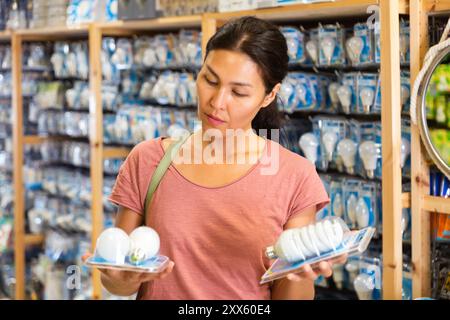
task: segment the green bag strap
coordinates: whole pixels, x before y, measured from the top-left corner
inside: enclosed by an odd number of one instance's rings
[[[152,199],[154,193],[165,174],[167,170],[170,166],[173,160],[173,158],[178,152],[180,148],[184,143],[191,135],[187,135],[179,139],[171,144],[166,151],[163,157],[159,163],[152,176],[151,181],[148,188],[144,208],[144,225],[145,225],[147,213],[147,209],[148,209]]]

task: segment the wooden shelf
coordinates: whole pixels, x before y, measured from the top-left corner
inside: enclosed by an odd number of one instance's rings
[[[44,142],[49,140],[49,137],[33,136],[24,136],[23,139],[23,143],[29,145],[33,145],[40,144],[44,143]]]
[[[105,147],[103,150],[103,157],[104,159],[119,158],[126,158],[131,150],[131,149],[123,147]]]
[[[26,246],[41,245],[44,243],[45,237],[44,235],[36,234],[26,234],[24,238],[25,244]]]
[[[347,17],[366,16],[371,14],[367,12],[368,7],[374,5],[379,5],[379,0],[337,0],[333,2],[308,3],[282,6],[282,7],[231,12],[207,14],[208,17],[219,20],[228,20],[232,18],[247,15],[256,16],[261,18],[279,22],[296,20],[300,19],[305,20],[314,20],[326,17],[329,18],[340,17],[338,18]],[[408,0],[401,0],[399,3],[399,8],[400,14],[408,14],[409,12]]]
[[[409,193],[403,193],[402,196],[402,208],[411,208],[411,194]]]
[[[428,6],[427,10],[432,13],[436,13],[450,11],[450,1],[448,0],[428,0],[427,6]]]
[[[202,23],[202,15],[191,15],[193,16],[171,17],[165,17],[145,20],[127,21],[120,21],[108,23],[100,23],[95,25],[101,29],[101,30],[104,35],[115,36],[133,34],[139,31],[168,30],[172,30],[186,28],[200,28]]]
[[[12,35],[11,31],[7,30],[3,30],[5,31],[0,31],[0,41],[10,41],[11,39],[11,35]]]
[[[424,197],[424,208],[426,211],[445,214],[450,214],[450,198],[438,197],[426,195]]]
[[[14,32],[24,40],[32,41],[47,40],[54,40],[59,39],[63,40],[69,38],[75,38],[86,37],[88,36],[89,28],[90,24],[80,24],[82,25],[66,26],[54,27],[50,27],[30,29],[21,29]]]

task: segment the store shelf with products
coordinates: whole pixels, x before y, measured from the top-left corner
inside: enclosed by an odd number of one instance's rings
[[[301,4],[285,7],[228,13],[210,13],[196,16],[159,18],[151,20],[104,23],[95,23],[75,28],[46,28],[30,30],[20,30],[13,34],[13,51],[20,52],[22,43],[26,41],[53,41],[71,39],[89,39],[89,75],[90,102],[89,109],[90,176],[92,195],[90,208],[92,221],[91,247],[95,246],[95,241],[102,230],[104,225],[103,217],[104,159],[123,158],[128,155],[131,147],[118,144],[110,145],[105,142],[104,125],[109,117],[104,110],[104,79],[105,65],[102,59],[103,40],[110,38],[117,40],[122,38],[131,39],[141,36],[173,33],[181,29],[193,29],[202,31],[202,49],[219,25],[231,18],[250,14],[281,24],[296,21],[317,21],[350,17],[357,20],[366,19],[371,14],[367,10],[370,5],[380,5],[381,27],[380,37],[386,45],[381,48],[381,81],[383,85],[382,100],[383,108],[377,117],[381,120],[382,126],[383,166],[383,211],[388,213],[383,218],[383,239],[386,243],[383,252],[385,269],[383,291],[386,298],[401,299],[401,250],[402,242],[399,222],[402,209],[408,207],[412,197],[401,190],[400,154],[400,97],[395,96],[401,89],[401,79],[397,75],[400,68],[400,59],[396,51],[399,47],[399,15],[408,14],[408,1],[398,1],[376,0],[369,1],[339,0],[340,1],[309,4]],[[23,175],[19,172],[23,162],[23,155],[20,147],[15,152],[15,185],[19,188],[16,197],[16,225],[20,226],[16,229],[17,276],[17,298],[24,299],[24,263],[21,255],[27,242],[39,243],[40,236],[26,235],[20,227],[24,225],[23,191],[20,187]],[[22,114],[17,113],[15,119],[14,138],[15,146],[25,143],[43,143],[48,139],[35,136],[23,136],[23,129],[19,124],[23,123]],[[22,97],[20,71],[14,75],[15,92],[13,98],[16,110],[22,110]],[[101,298],[101,289],[99,273],[93,272],[93,298],[97,299]],[[12,70],[20,70],[21,61],[16,56]],[[349,68],[344,71],[359,70]],[[123,119],[130,114],[125,112]]]

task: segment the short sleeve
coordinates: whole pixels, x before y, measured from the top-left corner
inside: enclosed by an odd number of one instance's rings
[[[316,170],[315,166],[308,162],[304,162],[302,165],[302,174],[298,176],[295,186],[295,190],[291,207],[288,216],[288,220],[292,218],[305,209],[316,205],[316,211],[320,210],[328,204],[330,200],[325,188]]]
[[[111,194],[108,199],[110,201],[115,204],[128,208],[141,215],[143,211],[143,205],[140,187],[139,162],[139,144],[130,152],[120,169]]]

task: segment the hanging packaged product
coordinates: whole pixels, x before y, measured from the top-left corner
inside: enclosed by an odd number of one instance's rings
[[[314,66],[318,66],[319,64],[319,30],[320,29],[316,28],[314,29],[310,29],[308,32],[308,39],[305,43],[305,50],[307,59],[306,60],[304,64],[308,66],[312,65]]]
[[[374,229],[369,227],[358,231],[350,231],[342,219],[334,217],[330,217],[310,225],[299,228],[290,229],[283,231],[275,244],[266,249],[266,254],[268,258],[273,259],[277,258],[271,266],[262,277],[260,283],[263,284],[284,277],[290,273],[300,272],[303,265],[308,264],[313,266],[322,261],[329,260],[344,254],[358,254],[365,251],[374,233]]]
[[[347,136],[349,127],[347,119],[339,117],[314,116],[311,120],[313,124],[313,132],[315,136],[320,137],[320,144],[317,167],[323,170],[330,168],[336,168],[343,172],[343,165],[340,158],[338,156],[336,151],[337,143],[342,140]]]
[[[323,26],[319,24],[318,32],[319,48],[319,66],[324,67],[329,67],[344,66],[346,62],[344,41],[345,33],[343,28],[338,24],[331,24]]]
[[[360,180],[354,179],[345,179],[342,183],[342,189],[344,212],[344,219],[350,229],[355,229],[357,226],[356,207],[358,203],[359,196],[360,190]]]
[[[357,78],[357,97],[358,95],[356,112],[362,114],[369,114],[374,113],[373,107],[377,96],[381,97],[380,85],[380,81],[378,81],[378,74],[358,73]]]
[[[286,39],[288,49],[289,63],[292,64],[296,64],[304,62],[306,58],[305,54],[304,43],[304,34],[298,29],[294,27],[285,26],[280,28],[280,30],[283,34]]]
[[[353,36],[346,40],[346,52],[352,66],[358,66],[371,65],[375,63],[374,37],[373,32],[366,23],[356,23],[353,28]]]
[[[357,84],[357,73],[348,73],[343,75],[341,81],[341,85],[337,88],[336,93],[339,99],[341,109],[343,113],[348,114],[352,113],[356,111],[357,102],[358,98],[356,90]]]
[[[354,279],[353,284],[355,290],[358,296],[359,300],[380,300],[382,296],[381,297],[382,279],[382,265],[380,259],[376,258],[365,257],[361,257],[359,264],[359,275]]]
[[[316,221],[319,221],[324,219],[327,217],[332,215],[332,206],[331,202],[328,204],[319,211],[316,214]],[[326,174],[319,174],[319,176],[324,186],[326,191],[330,196],[331,199],[332,192],[331,188],[332,178],[330,175]]]
[[[331,216],[333,216],[344,219],[344,206],[342,184],[342,179],[340,178],[335,177],[331,182],[330,187],[330,199],[331,201],[330,206],[331,212]]]
[[[86,265],[97,268],[123,270],[129,271],[152,273],[158,273],[163,271],[167,266],[169,261],[168,257],[164,256],[158,254],[160,246],[160,239],[158,234],[154,229],[147,227],[139,227],[132,232],[129,236],[122,229],[116,228],[110,228],[103,231],[97,240],[94,256],[90,257],[86,262]]]

